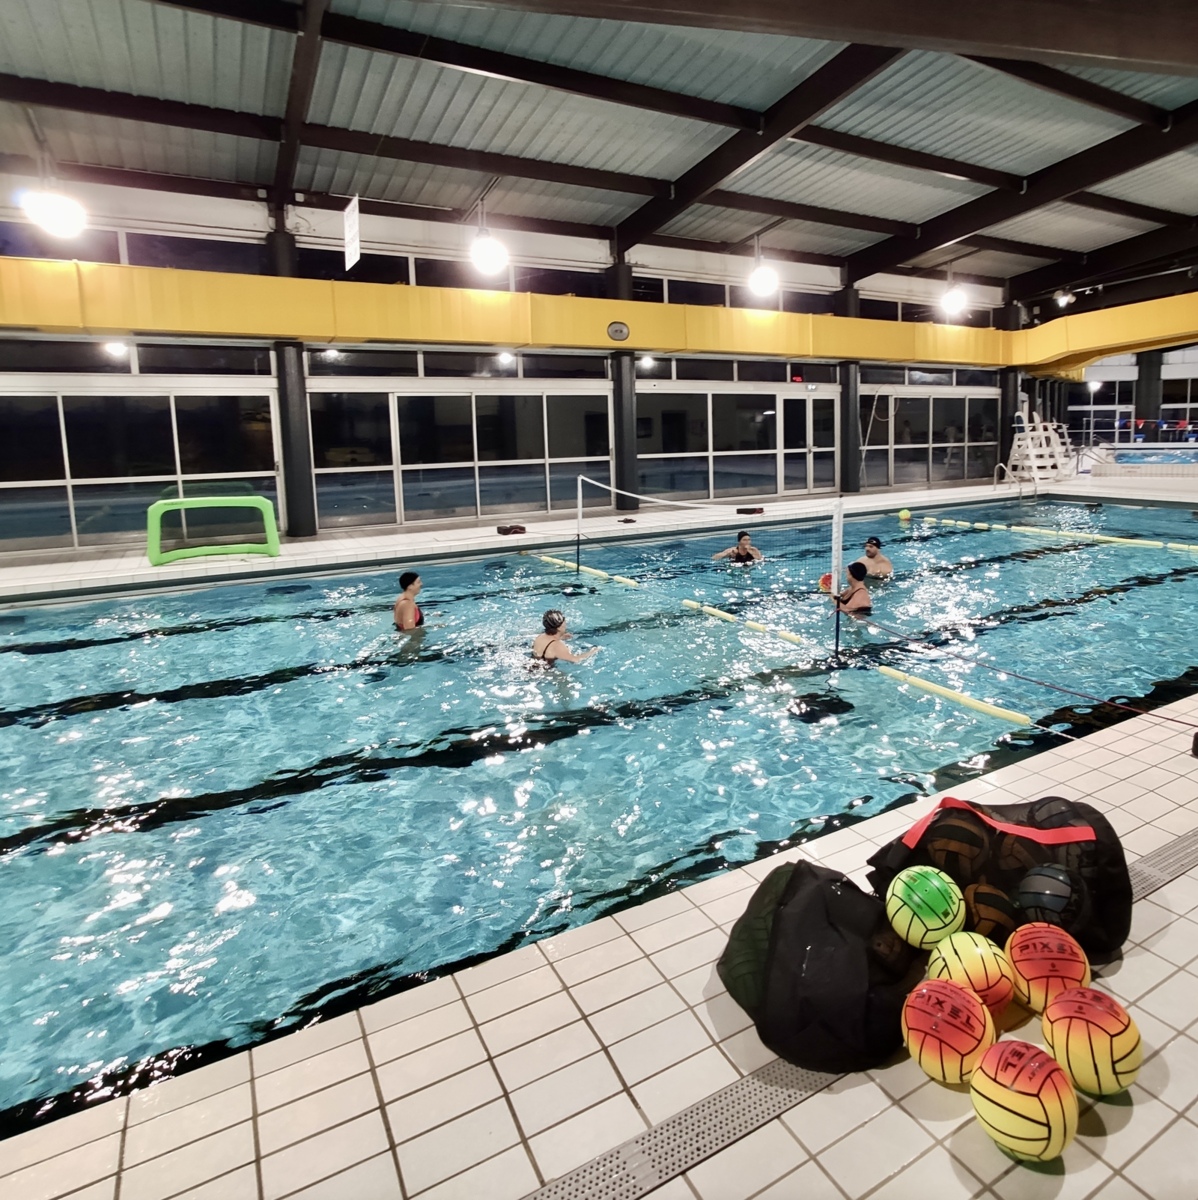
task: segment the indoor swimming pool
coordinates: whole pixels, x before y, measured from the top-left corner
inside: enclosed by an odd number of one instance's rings
[[[425,628],[401,637],[390,626],[398,570],[248,584],[0,612],[0,866],[3,873],[0,1104],[11,1126],[71,1090],[123,1085],[136,1063],[151,1073],[244,1046],[390,993],[411,980],[561,930],[861,815],[869,815],[1059,742],[1049,729],[1023,730],[900,686],[869,668],[885,663],[1080,734],[1120,713],[1002,672],[1015,672],[1099,697],[1152,706],[1198,690],[1198,669],[1186,631],[1198,624],[1198,553],[897,520],[893,515],[845,522],[846,560],[874,533],[896,565],[894,581],[874,585],[874,624],[844,621],[838,659],[830,604],[817,585],[829,565],[830,523],[755,531],[766,561],[747,569],[710,561],[736,534],[583,546],[583,563],[637,580],[639,587],[597,581],[516,553],[471,561],[420,564]],[[1031,503],[951,510],[955,518],[1198,544],[1198,522],[1183,510]],[[602,647],[585,666],[530,671],[529,649],[545,609],[563,609],[579,647]],[[686,610],[691,599],[802,637],[799,645]]]

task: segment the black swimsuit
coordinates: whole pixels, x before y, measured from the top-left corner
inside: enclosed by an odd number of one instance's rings
[[[737,549],[732,555],[730,561],[735,564],[742,565],[746,565],[755,562],[755,556],[749,551],[743,554]]]
[[[556,664],[556,659],[550,659],[546,657],[546,653],[549,647],[555,642],[561,639],[554,637],[547,642],[539,654],[534,649],[532,653],[533,665],[540,665],[549,668],[555,668]]]

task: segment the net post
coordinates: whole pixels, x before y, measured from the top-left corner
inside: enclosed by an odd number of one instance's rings
[[[844,568],[843,557],[843,545],[844,511],[842,499],[837,499],[834,505],[832,525],[832,554],[831,569],[833,594],[840,590],[842,573]]]
[[[579,474],[576,481],[576,571],[580,570],[580,554],[583,508],[583,476]]]
[[[835,662],[838,667],[841,665],[840,646],[841,622],[841,610],[838,603],[835,612]]]

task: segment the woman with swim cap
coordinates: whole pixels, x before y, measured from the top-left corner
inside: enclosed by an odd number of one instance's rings
[[[854,562],[848,565],[849,586],[833,598],[838,610],[857,617],[872,615],[872,603],[870,595],[864,583],[867,573],[866,567],[861,562]]]
[[[422,589],[422,582],[418,573],[409,570],[401,575],[399,581],[402,593],[395,603],[393,611],[394,623],[398,631],[410,631],[423,625],[424,617],[416,602],[416,598]]]
[[[534,662],[552,668],[559,661],[574,663],[581,663],[598,652],[599,646],[594,646],[580,655],[575,655],[565,644],[565,639],[571,636],[566,629],[566,617],[558,610],[548,610],[543,615],[543,624],[544,632],[535,637],[532,649],[532,658]]]
[[[751,536],[749,532],[741,530],[737,535],[737,544],[712,556],[713,560],[729,559],[733,564],[742,565],[747,565],[763,559],[762,553],[751,544]]]

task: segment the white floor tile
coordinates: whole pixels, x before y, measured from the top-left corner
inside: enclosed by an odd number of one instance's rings
[[[557,962],[610,940],[623,936],[624,932],[620,925],[613,918],[604,917],[537,943],[548,962]]]
[[[935,1147],[913,1162],[871,1195],[871,1200],[917,1200],[922,1197],[938,1200],[970,1200],[983,1192],[983,1185],[942,1147]]]
[[[611,1046],[610,1054],[627,1083],[632,1085],[711,1046],[713,1041],[702,1024],[690,1011],[685,1011]]]
[[[208,1181],[254,1160],[255,1148],[251,1122],[248,1121],[123,1171],[121,1178],[121,1194],[124,1200],[157,1200]]]
[[[729,993],[721,992],[712,997],[704,999],[693,1007],[694,1013],[717,1041],[722,1041],[752,1026],[752,1019]]]
[[[662,973],[647,959],[642,959],[570,988],[571,996],[584,1013],[590,1014],[625,1000],[629,997],[659,985],[663,982]]]
[[[258,1128],[260,1153],[266,1155],[378,1108],[379,1103],[373,1080],[368,1074],[356,1076],[335,1085],[259,1115]]]
[[[112,1134],[119,1134],[124,1124],[126,1101],[122,1098],[104,1103],[48,1123],[23,1134],[4,1140],[0,1149],[0,1177],[74,1149]]]
[[[668,919],[638,929],[631,936],[646,954],[654,955],[666,948],[711,930],[715,924],[703,911],[693,907]]]
[[[580,1020],[539,1038],[533,1043],[516,1049],[495,1059],[494,1065],[506,1089],[510,1092],[602,1050],[601,1044],[588,1025]]]
[[[909,1116],[897,1108],[888,1108],[821,1153],[820,1163],[835,1181],[851,1196],[859,1196],[898,1172],[932,1145],[932,1138]]]
[[[443,977],[367,1006],[360,1010],[363,1027],[370,1033],[388,1026],[420,1015],[447,1004],[458,1001],[460,996],[452,978]]]
[[[628,1097],[622,1093],[599,1105],[561,1123],[530,1139],[529,1146],[545,1180],[552,1180],[644,1131],[645,1124]]]
[[[682,891],[679,890],[639,905],[625,909],[615,914],[614,918],[626,932],[632,933],[647,926],[687,912],[693,907]]]
[[[503,1089],[490,1063],[482,1063],[388,1104],[387,1111],[393,1137],[397,1143],[404,1142],[437,1126],[453,1120],[503,1095]]]
[[[480,1024],[544,998],[562,988],[562,984],[553,968],[546,965],[467,997],[467,1002],[474,1017]]]
[[[379,1086],[386,1101],[394,1100],[447,1078],[485,1061],[487,1053],[476,1031],[471,1029],[422,1049],[381,1065],[376,1070]]]
[[[512,1092],[510,1098],[518,1120],[526,1137],[530,1137],[612,1096],[623,1092],[622,1084],[604,1053],[596,1053]]]
[[[1122,1174],[1147,1195],[1158,1200],[1171,1200],[1192,1195],[1194,1186],[1194,1147],[1198,1132],[1198,1127],[1183,1117],[1178,1119],[1151,1144],[1123,1167]]]
[[[1198,1098],[1198,1044],[1188,1036],[1180,1035],[1152,1053],[1153,1048],[1147,1048],[1150,1055],[1141,1067],[1136,1080],[1137,1085],[1178,1112],[1185,1112]]]
[[[133,1126],[127,1130],[123,1153],[122,1168],[126,1169],[223,1129],[253,1119],[253,1106],[249,1082]]]
[[[810,1161],[757,1195],[756,1200],[844,1200],[844,1194],[832,1181],[815,1161]]]
[[[1184,917],[1178,917],[1159,931],[1143,939],[1141,943],[1145,949],[1178,966],[1184,966],[1198,956],[1198,923]],[[1198,1018],[1198,1004],[1194,1015]]]
[[[812,1155],[818,1155],[829,1146],[891,1107],[891,1099],[876,1083],[860,1073],[854,1073],[834,1083],[785,1114],[781,1118]],[[926,1082],[927,1077],[920,1072],[921,1079]]]
[[[474,1028],[470,1014],[463,1002],[459,1000],[395,1024],[391,1024],[369,1034],[367,1038],[372,1056],[376,1064],[385,1063]]]
[[[608,1045],[615,1043],[682,1011],[686,1006],[685,1002],[670,984],[662,982],[658,986],[595,1013],[589,1019],[590,1025],[598,1036]]]
[[[546,959],[537,944],[530,944],[513,951],[499,955],[479,965],[457,973],[455,978],[463,994],[468,996],[495,986],[546,965]]]
[[[393,1157],[389,1150],[291,1195],[287,1200],[401,1200],[402,1195]],[[212,1200],[226,1200],[223,1196]],[[254,1197],[258,1193],[255,1184]]]
[[[95,1183],[110,1175],[115,1180],[120,1150],[120,1133],[92,1140],[54,1157],[45,1159],[14,1172],[0,1175],[0,1200],[45,1200]]]
[[[560,978],[569,988],[590,979],[602,975],[643,957],[644,951],[629,935],[622,934],[594,947],[557,962],[555,968]]]
[[[319,1023],[300,1032],[287,1035],[254,1048],[251,1055],[255,1075],[263,1074],[289,1065],[360,1037],[361,1029],[356,1013],[350,1013],[329,1021]]]
[[[129,1126],[163,1115],[174,1109],[186,1106],[250,1080],[250,1057],[248,1053],[242,1053],[221,1061],[155,1084],[133,1093],[129,1098]]]
[[[258,1200],[259,1194],[257,1169],[253,1164],[247,1165],[174,1196],[171,1200]],[[89,1200],[86,1196],[75,1193],[68,1200]]]
[[[1079,1137],[1090,1150],[1112,1167],[1121,1168],[1163,1130],[1176,1116],[1173,1110],[1147,1093],[1136,1084],[1128,1092],[1096,1103],[1083,1112],[1079,1126]]]
[[[481,1036],[491,1055],[498,1055],[531,1041],[553,1030],[577,1021],[580,1015],[579,1008],[567,993],[558,993],[545,999],[480,1026]]]
[[[716,1047],[712,1047],[659,1073],[632,1088],[633,1095],[648,1119],[654,1124],[712,1094],[741,1077]]]
[[[389,1148],[381,1116],[377,1113],[369,1113],[350,1122],[316,1135],[278,1152],[261,1158],[263,1200],[273,1200],[341,1173],[350,1167],[379,1155]]]
[[[409,1194],[420,1192],[517,1144],[520,1139],[505,1100],[498,1100],[403,1144],[398,1147],[399,1160],[405,1186]]]
[[[653,963],[666,977],[671,979],[708,963],[713,963],[719,958],[727,944],[727,935],[717,928],[661,950],[653,955]]]
[[[516,1146],[449,1179],[420,1194],[420,1200],[518,1200],[537,1189],[539,1182],[527,1152],[522,1146]],[[354,1195],[353,1200],[365,1200]]]
[[[364,1042],[358,1039],[255,1079],[254,1087],[257,1107],[261,1113],[370,1070]]]
[[[688,1178],[702,1200],[745,1200],[795,1169],[806,1160],[807,1154],[780,1122],[774,1121],[688,1171]]]
[[[1002,1200],[1083,1200],[1110,1177],[1110,1168],[1093,1154],[1089,1145],[1080,1139],[1074,1140],[1059,1159],[1051,1163],[1035,1167],[1016,1165],[992,1185],[993,1192]]]

